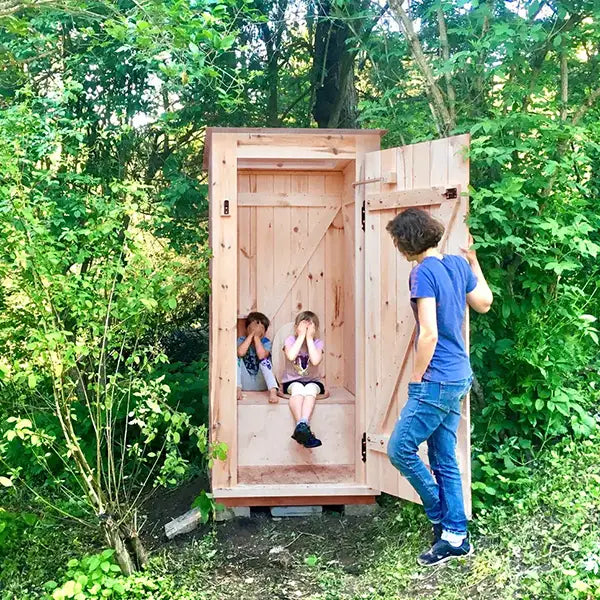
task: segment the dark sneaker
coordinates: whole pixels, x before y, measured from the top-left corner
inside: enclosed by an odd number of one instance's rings
[[[321,446],[322,444],[321,440],[315,437],[309,427],[309,438],[303,445],[307,448],[315,448]]]
[[[440,542],[441,538],[443,530],[441,523],[434,523],[433,526],[433,545],[435,545],[439,540]]]
[[[309,440],[312,434],[309,427],[306,423],[298,423],[296,426],[294,431],[291,437],[300,444],[303,445]]]
[[[432,546],[431,549],[419,556],[418,561],[420,565],[429,567],[442,564],[452,559],[469,556],[473,553],[473,548],[466,537],[461,546],[455,547],[446,541],[441,539]]]

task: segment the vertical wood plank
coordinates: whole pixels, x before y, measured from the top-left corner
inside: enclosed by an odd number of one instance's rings
[[[257,300],[257,310],[263,312],[268,300],[273,295],[274,279],[274,211],[273,207],[257,207],[256,252],[257,257],[256,272]],[[268,195],[273,194],[274,178],[273,174],[256,174],[256,187],[257,193]],[[270,319],[273,315],[268,315]]]
[[[356,166],[350,163],[343,172],[343,185],[342,206],[344,246],[343,250],[344,280],[343,341],[344,378],[343,385],[347,390],[356,396],[356,372],[355,367],[357,338],[356,329],[355,302],[355,292],[356,284],[354,277],[356,268],[355,217],[354,190],[352,186],[356,173]]]
[[[291,256],[291,243],[290,239],[291,223],[291,207],[274,207],[274,214],[274,283],[273,294],[285,279],[290,266]],[[272,322],[271,333],[271,340],[281,326],[293,319],[291,293],[288,293],[277,313],[273,315],[267,315]],[[289,193],[291,189],[291,176],[288,172],[274,175],[274,193]]]
[[[366,359],[368,347],[366,324],[366,291],[368,287],[366,270],[365,232],[362,225],[362,214],[366,191],[364,185],[354,188],[354,220],[355,242],[354,312],[355,316],[354,331],[356,347],[355,361],[356,399],[355,407],[356,415],[356,459],[355,466],[357,483],[367,483],[366,463],[362,461],[361,443],[362,435],[366,434],[367,412]],[[355,181],[363,181],[367,176],[367,153],[379,150],[380,146],[380,136],[359,136],[356,141]],[[374,171],[371,165],[370,172]]]
[[[291,209],[291,256],[296,256],[301,250],[304,242],[309,235],[308,226],[308,209],[305,207],[295,207]],[[301,311],[308,309],[308,285],[307,270],[305,269],[300,275],[293,286],[291,295],[292,299],[291,309],[294,317]],[[305,174],[299,174],[293,178],[292,185],[292,191],[299,193],[308,193],[308,185],[309,175]]]
[[[321,326],[320,334],[323,338],[326,346],[324,358],[320,368],[322,374],[324,374],[327,385],[331,386],[329,379],[329,354],[328,347],[330,330],[328,328],[325,311],[325,256],[327,232],[325,232],[307,265],[306,274],[308,285],[308,304],[307,309],[312,311],[318,316]],[[308,181],[309,194],[321,195],[325,193],[325,183],[326,175],[318,173],[310,173]],[[312,231],[324,214],[325,209],[312,207],[306,209],[308,216],[308,232]]]
[[[344,226],[343,215],[339,212],[325,237],[325,286],[324,309],[324,320],[326,324],[326,333],[325,344],[327,360],[327,382],[329,387],[341,387],[344,381],[343,330],[345,315],[344,290]]]
[[[365,217],[365,229],[366,233],[365,254],[365,331],[366,348],[365,353],[366,397],[370,400],[367,405],[367,422],[371,422],[373,410],[376,408],[380,379],[381,347],[380,343],[381,325],[380,313],[381,301],[380,239],[381,235],[380,218],[376,212],[367,211]],[[381,477],[384,456],[373,452],[369,455],[369,465],[367,471],[367,484],[377,489],[383,489]],[[367,154],[365,164],[365,179],[378,179],[381,175],[381,151]],[[382,185],[377,182],[369,185],[368,193],[376,193],[380,191]]]
[[[252,207],[238,207],[238,214],[238,315],[245,316],[251,311],[254,301],[251,289],[252,268],[253,268],[251,241],[252,236],[251,229],[252,224],[251,215]],[[241,172],[238,176],[238,192],[248,192],[250,187],[250,174]]]
[[[237,243],[238,239],[237,224],[237,137],[232,134],[214,134],[212,140],[211,162],[209,167],[210,213],[210,241],[212,250],[211,269],[212,291],[210,301],[210,355],[209,376],[211,440],[226,443],[228,447],[227,461],[215,461],[212,471],[213,488],[233,488],[237,482],[237,451],[236,354],[237,306]],[[230,216],[222,218],[220,209],[224,200],[230,200]]]

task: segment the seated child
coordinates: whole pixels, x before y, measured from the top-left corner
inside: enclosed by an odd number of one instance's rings
[[[270,359],[271,349],[271,341],[265,335],[270,323],[268,318],[264,314],[257,312],[251,312],[246,319],[246,336],[238,338],[237,391],[237,397],[239,401],[242,397],[242,391],[262,391],[269,390],[269,402],[274,403],[278,402],[278,385],[272,370],[272,364]]]
[[[318,366],[322,360],[324,344],[322,340],[318,339],[319,320],[316,314],[310,311],[303,311],[295,318],[295,336],[288,337],[285,341],[284,351],[287,360],[282,382],[284,393],[290,394],[290,408],[296,422],[296,427],[291,437],[306,448],[315,448],[322,445],[321,441],[315,437],[310,428],[310,420],[315,404],[317,394],[325,392],[324,384],[319,380]]]

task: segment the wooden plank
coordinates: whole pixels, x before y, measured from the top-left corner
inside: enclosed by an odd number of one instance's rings
[[[297,193],[274,191],[272,194],[266,195],[258,193],[238,193],[238,207],[242,207],[257,206],[262,207],[266,206],[281,207],[298,207],[302,206],[311,207],[333,207],[341,204],[341,196],[338,194],[319,194]],[[280,177],[290,177],[289,173],[277,173],[275,181]]]
[[[278,158],[264,158],[260,159],[249,158],[238,161],[238,168],[244,170],[272,172],[282,172],[287,171],[296,172],[301,171],[308,172],[325,171],[323,172],[341,171],[352,161],[346,158],[338,159],[325,159],[321,158],[311,159],[299,159],[297,160],[289,158],[282,159]]]
[[[301,253],[309,234],[308,217],[308,212],[306,208],[302,207],[294,207],[291,211],[292,226],[290,235],[291,257],[295,257]],[[308,282],[307,273],[301,273],[291,287],[291,297],[292,321],[298,312],[307,308],[308,304]],[[298,193],[308,193],[310,172],[301,174],[295,174],[292,178],[292,191]]]
[[[242,133],[238,138],[238,145],[242,148],[248,146],[281,146],[296,150],[300,147],[309,146],[327,149],[336,148],[341,151],[350,152],[355,150],[355,138],[353,134],[346,134],[337,132],[325,134],[320,133],[320,130],[313,129],[312,132],[299,139],[297,133],[288,133],[292,130],[286,129],[281,129],[273,133],[267,133],[263,131],[258,132]]]
[[[317,242],[315,249],[306,266],[306,275],[308,279],[308,309],[314,312],[319,318],[321,328],[319,335],[325,340],[325,351],[323,360],[318,367],[322,377],[329,375],[328,362],[328,347],[330,342],[329,337],[330,333],[325,312],[325,298],[326,290],[325,286],[326,270],[325,257],[326,239],[332,226],[333,219],[323,233],[321,240]],[[325,185],[326,175],[314,173],[310,175],[308,180],[309,192],[320,195],[326,193]],[[314,231],[315,226],[322,220],[327,209],[321,208],[307,208],[309,231]],[[332,385],[327,376],[328,385]],[[339,205],[341,209],[341,199]]]
[[[238,173],[238,314],[245,315],[252,311],[252,307],[254,303],[253,293],[251,287],[251,280],[253,271],[252,238],[252,220],[251,213],[252,209],[248,207],[241,208],[239,204],[239,197],[249,190],[250,184],[250,175],[246,174],[242,175]]]
[[[274,244],[273,248],[274,262],[274,284],[271,296],[279,288],[280,282],[284,280],[289,269],[291,257],[291,244],[290,240],[291,222],[291,207],[274,207]],[[279,310],[275,313],[266,315],[272,320],[271,333],[271,340],[282,325],[293,319],[291,296],[289,292],[282,302]],[[274,175],[274,193],[289,194],[291,189],[291,176],[288,172]]]
[[[275,236],[274,231],[274,207],[256,207],[257,223],[256,236],[257,254],[256,267],[256,280],[257,292],[256,296],[257,310],[272,318],[274,311],[269,311],[267,307],[272,298],[274,291],[274,252],[273,254]],[[274,175],[256,174],[257,194],[273,195]]]
[[[212,487],[233,488],[237,482],[237,419],[235,355],[236,349],[237,309],[237,244],[238,238],[237,225],[238,215],[236,202],[231,203],[230,216],[221,218],[219,209],[224,199],[237,198],[236,145],[235,136],[220,135],[214,137],[209,176],[210,204],[210,241],[212,250],[211,271],[212,291],[210,299],[210,356],[209,377],[210,411],[210,437],[212,442],[224,442],[228,448],[228,460],[215,462],[212,471]]]
[[[343,192],[344,205],[343,210],[343,230],[344,246],[342,251],[343,289],[344,296],[343,303],[343,325],[342,329],[343,335],[343,384],[351,393],[356,394],[356,373],[355,368],[357,337],[355,331],[355,293],[356,283],[354,279],[356,246],[355,241],[355,229],[354,190],[351,184],[355,176],[356,167],[353,163],[344,171]]]
[[[322,440],[324,452],[306,448],[291,439],[295,424],[288,406],[282,403],[267,405],[238,405],[238,434],[239,446],[244,450],[239,452],[238,466],[268,466],[285,464],[290,465],[354,464],[355,445],[354,440],[354,404],[321,404],[318,400],[311,422],[311,427],[317,437]]]
[[[240,485],[233,489],[223,488],[214,488],[213,492],[215,499],[240,497],[249,498],[282,497],[293,498],[323,496],[321,497],[334,496],[338,497],[345,496],[375,496],[379,494],[378,491],[365,485],[339,484],[287,484],[265,485]]]
[[[367,396],[365,370],[366,344],[365,296],[366,292],[365,265],[365,234],[362,224],[362,210],[366,192],[364,186],[357,186],[354,190],[354,239],[355,247],[354,254],[355,258],[354,267],[354,311],[355,319],[354,326],[350,331],[350,335],[355,335],[355,361],[354,368],[356,393],[357,399],[355,412],[356,432],[356,481],[361,484],[366,482],[367,476],[366,464],[362,461],[361,441],[363,432],[366,432],[367,406]],[[366,154],[380,148],[380,136],[370,136],[356,139],[355,182],[366,178]]]
[[[344,360],[343,355],[345,310],[344,289],[345,270],[344,265],[344,222],[341,210],[336,216],[325,237],[324,252],[325,284],[323,302],[323,318],[326,325],[325,347],[326,359],[326,372],[328,386],[342,386],[344,378]],[[343,175],[335,173],[325,176],[326,193],[335,193],[341,197],[343,189]]]
[[[238,467],[238,480],[240,484],[287,484],[301,481],[308,484],[333,483],[352,483],[354,479],[354,463],[346,465],[342,464],[330,465],[273,465],[268,467],[254,466]]]
[[[335,506],[356,504],[363,505],[371,505],[376,503],[376,496],[372,495],[353,496],[351,495],[324,496],[316,495],[312,496],[265,497],[235,498],[219,498],[219,502],[226,507],[244,507],[248,506],[253,507],[290,506],[306,506],[331,505]]]
[[[315,223],[308,236],[304,241],[299,237],[301,244],[292,255],[292,261],[290,265],[290,270],[284,281],[278,282],[278,289],[276,289],[270,299],[265,299],[265,310],[269,314],[274,314],[278,311],[281,304],[317,249],[328,228],[339,211],[340,207],[323,209],[323,214],[319,220]],[[307,209],[295,209],[306,211]]]
[[[368,193],[366,197],[368,210],[387,210],[396,208],[423,207],[431,205],[438,205],[447,201],[445,195],[446,191],[446,187],[432,187],[417,189],[378,193]]]
[[[329,393],[329,397],[325,398],[318,398],[318,406],[328,404],[355,404],[355,396],[346,389],[341,387],[333,387],[328,389]],[[268,392],[244,391],[242,399],[237,401],[239,405],[260,405],[269,406],[268,397]],[[289,405],[289,398],[279,398],[279,403],[286,406]]]
[[[261,159],[259,160],[270,159],[276,161],[284,161],[288,159],[296,161],[332,159],[339,160],[349,160],[355,158],[355,152],[353,146],[355,140],[351,140],[347,143],[340,143],[336,141],[329,144],[319,144],[320,139],[315,139],[304,145],[299,146],[296,140],[296,145],[281,145],[278,138],[274,144],[246,145],[240,145],[238,148],[238,157],[241,161]]]
[[[365,366],[366,390],[365,398],[369,399],[367,406],[367,422],[372,422],[372,412],[377,407],[378,389],[380,383],[381,347],[379,340],[381,329],[380,310],[381,304],[380,240],[382,233],[380,226],[380,219],[378,214],[367,211],[365,215],[365,334],[366,345]],[[367,475],[367,484],[377,489],[384,489],[380,480],[381,462],[380,457],[376,455],[368,456]],[[381,152],[374,152],[366,155],[366,162],[365,179],[379,179],[381,172]],[[381,188],[381,184],[377,182],[369,185],[377,193]]]

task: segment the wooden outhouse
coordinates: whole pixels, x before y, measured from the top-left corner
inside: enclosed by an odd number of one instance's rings
[[[228,444],[228,460],[216,461],[212,469],[212,489],[216,499],[227,506],[371,503],[382,492],[418,502],[414,490],[389,462],[386,453],[387,441],[405,401],[414,353],[415,321],[409,304],[408,281],[411,265],[398,253],[385,229],[389,220],[406,207],[424,207],[445,224],[447,230],[439,248],[444,252],[458,254],[467,241],[468,135],[463,135],[380,151],[381,130],[268,129],[209,128],[206,135],[205,164],[209,171],[211,261],[210,342],[210,440]],[[270,340],[302,310],[313,310],[320,318],[325,350],[322,372],[330,396],[317,402],[311,426],[324,445],[314,450],[305,449],[290,438],[294,424],[286,399],[270,405],[266,393],[247,391],[241,401],[236,400],[236,338],[243,330],[246,314],[257,309],[271,319]],[[469,406],[465,400],[458,450],[468,513],[471,505],[470,471]]]

